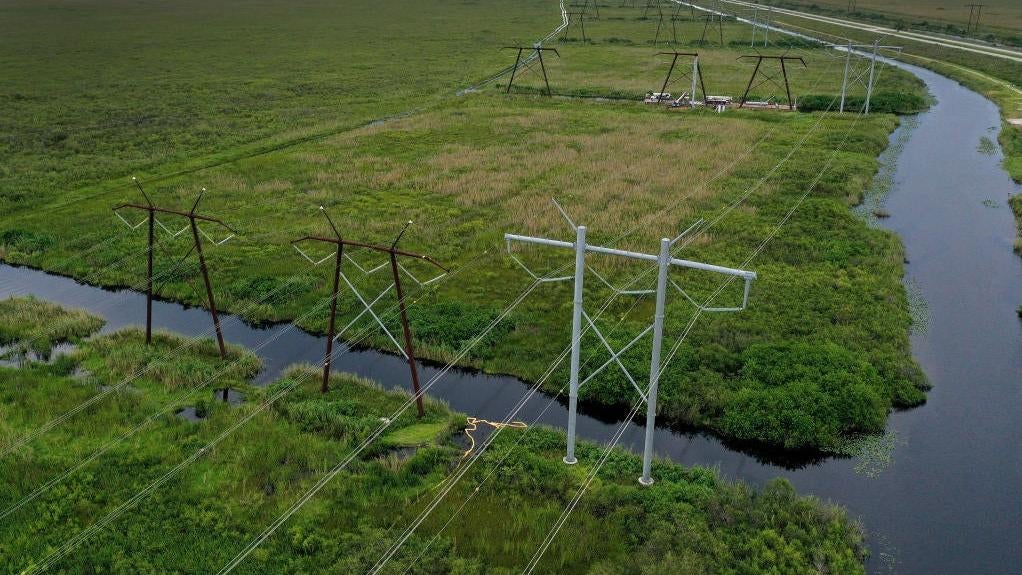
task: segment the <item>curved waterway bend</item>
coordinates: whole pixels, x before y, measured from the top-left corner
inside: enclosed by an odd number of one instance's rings
[[[708,435],[657,430],[656,452],[681,463],[717,466],[725,476],[759,484],[779,475],[789,478],[799,490],[845,506],[866,525],[873,554],[869,566],[870,573],[935,574],[997,574],[1022,572],[1022,546],[1019,542],[1022,513],[1022,324],[1013,311],[1022,301],[1022,260],[1011,252],[1016,228],[1006,201],[1017,189],[1002,169],[1000,148],[980,147],[983,137],[996,143],[1000,120],[995,105],[951,80],[923,69],[898,63],[924,80],[938,103],[891,137],[904,144],[893,168],[893,187],[884,204],[891,217],[883,223],[902,237],[907,251],[906,279],[928,304],[928,328],[912,336],[913,352],[934,385],[926,406],[893,415],[890,426],[896,440],[891,463],[878,474],[862,473],[857,459],[800,460],[734,450]],[[128,291],[107,291],[30,269],[0,266],[0,296],[26,292],[57,303],[88,309],[107,319],[106,331],[137,324],[144,315],[144,295]],[[522,397],[527,386],[514,378],[453,370],[430,390],[457,410],[486,419],[501,420]],[[234,317],[224,317],[225,336],[230,342],[253,347],[281,334],[260,351],[265,366],[256,383],[269,382],[291,363],[320,361],[324,339],[286,326],[255,328]],[[371,350],[351,349],[340,355],[335,368],[404,387],[408,368],[398,357]],[[196,336],[210,327],[206,312],[159,301],[153,309],[156,327]],[[536,396],[518,416],[556,426],[566,424],[565,407],[548,396]],[[580,436],[605,442],[618,427],[614,417],[589,411],[579,415]],[[620,444],[640,450],[643,428],[632,424]],[[439,373],[436,366],[424,365],[424,381]]]

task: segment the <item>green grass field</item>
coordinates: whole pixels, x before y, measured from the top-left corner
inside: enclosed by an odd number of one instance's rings
[[[103,132],[79,129],[103,161],[43,137],[55,117],[81,110],[74,89],[44,99],[28,63],[39,50],[22,31],[4,52],[19,63],[18,90],[38,90],[37,97],[24,99],[14,137],[35,141],[38,147],[12,146],[16,165],[2,191],[14,213],[0,225],[0,257],[108,285],[135,285],[144,267],[143,235],[128,233],[109,210],[117,202],[138,199],[127,176],[138,173],[158,203],[186,208],[203,185],[210,190],[202,208],[236,225],[241,236],[209,253],[220,306],[259,321],[298,318],[326,297],[327,273],[302,261],[288,243],[303,234],[327,230],[317,207],[326,206],[348,238],[387,242],[408,219],[416,221],[402,243],[455,267],[453,277],[413,296],[412,320],[423,354],[449,361],[532,281],[502,253],[505,231],[567,237],[565,225],[548,201],[554,196],[590,231],[591,240],[648,252],[701,217],[713,223],[684,248],[683,256],[758,270],[752,307],[743,314],[704,316],[684,341],[677,341],[693,311],[681,296],[671,297],[667,345],[678,345],[661,388],[662,420],[711,430],[731,438],[795,448],[839,449],[850,436],[882,431],[889,409],[921,403],[926,383],[909,356],[907,310],[899,242],[850,213],[869,184],[896,120],[890,115],[677,111],[640,104],[641,93],[659,88],[667,64],[651,43],[655,30],[638,9],[602,9],[602,19],[586,24],[594,42],[554,42],[562,57],[551,61],[551,79],[557,93],[630,99],[540,97],[535,69],[522,75],[511,97],[504,95],[506,78],[484,83],[473,93],[454,97],[456,90],[514,61],[500,46],[545,35],[558,23],[556,3],[538,0],[512,7],[490,2],[430,5],[416,10],[445,15],[430,28],[400,24],[409,8],[395,1],[348,13],[322,3],[284,14],[265,4],[248,5],[243,25],[231,19],[233,3],[220,1],[221,10],[128,11],[118,14],[81,6],[61,26],[92,28],[94,60],[76,55],[76,74],[113,75],[98,118],[154,114],[164,123]],[[537,380],[568,342],[570,287],[541,286],[461,362]],[[728,21],[725,47],[699,46],[708,91],[740,96],[752,67],[737,59],[751,30]],[[844,61],[825,50],[785,44],[760,51],[804,56],[809,68],[792,71],[793,95],[835,104]],[[188,245],[163,238],[156,259],[163,296],[201,305],[194,263],[176,266]],[[616,344],[627,342],[649,321],[650,301],[612,300],[602,321]],[[924,103],[921,85],[904,73],[885,68],[878,89],[898,111],[916,110]],[[630,404],[632,389],[624,378],[609,372],[583,389],[584,400],[610,405]],[[138,66],[174,66],[175,57],[185,69],[173,88],[156,72],[124,94],[118,91]],[[591,264],[613,282],[650,281],[646,268],[594,258]],[[712,293],[720,278],[686,272],[675,277],[697,300]],[[522,256],[536,268],[550,271],[569,264],[569,255],[530,250]],[[649,367],[646,341],[624,359],[640,378]],[[697,41],[703,25],[678,22],[684,50]],[[211,137],[192,140],[194,123],[228,122]],[[193,46],[175,48],[187,23],[204,28]],[[586,295],[594,311],[611,293],[592,281]],[[586,369],[603,362],[598,341],[586,341]],[[269,63],[244,55],[264,44],[275,47]],[[764,83],[753,95],[779,98],[784,88]],[[207,113],[177,114],[175,102],[191,101]],[[313,331],[326,330],[323,313],[300,323]],[[293,130],[289,111],[314,108]],[[318,82],[322,91],[289,97],[307,82]],[[349,296],[340,310],[345,320],[359,310]],[[286,33],[252,32],[279,20]],[[546,384],[556,392],[565,380],[562,368]],[[413,112],[378,124],[365,121],[402,111]],[[722,305],[741,295],[736,287],[717,298]],[[794,206],[801,208],[780,230],[776,226]],[[131,49],[152,35],[141,55]],[[401,66],[392,62],[392,54],[407,54]],[[92,122],[91,112],[67,122]],[[216,14],[221,28],[205,24]]]
[[[887,53],[891,57],[902,58],[907,62],[928,68],[955,79],[972,89],[985,95],[998,105],[1004,120],[999,139],[1005,158],[1004,167],[1016,182],[1022,182],[1022,127],[1016,124],[1022,117],[1022,64],[997,58],[988,57],[899,38],[897,43],[905,48],[901,53]],[[801,32],[810,34],[828,41],[850,38],[867,43],[875,37],[871,34],[837,26],[829,25],[797,17],[785,16],[777,21]],[[1016,207],[1022,200],[1014,197],[1012,204],[1020,230],[1022,230],[1022,211]],[[1022,234],[1016,241],[1016,251],[1022,252]]]
[[[312,0],[282,3],[249,0],[187,1],[168,4],[122,0],[72,4],[60,1],[9,1],[0,5],[0,55],[6,72],[0,102],[6,112],[0,121],[0,209],[7,213],[41,206],[90,186],[124,187],[123,181],[110,182],[129,173],[150,177],[203,167],[265,151],[304,138],[341,131],[397,113],[428,105],[453,88],[477,80],[503,65],[507,57],[498,50],[505,43],[541,36],[558,14],[557,3],[535,0],[510,6],[502,3],[445,0],[415,5],[394,0],[343,2]]]
[[[339,374],[327,395],[318,393],[318,371],[300,367],[265,389],[245,383],[258,364],[249,351],[232,347],[228,363],[221,361],[210,339],[165,363],[160,356],[183,341],[169,334],[157,334],[153,348],[145,348],[140,331],[128,330],[85,340],[75,353],[50,364],[34,363],[20,369],[0,368],[0,446],[31,431],[144,366],[152,366],[146,375],[10,455],[0,468],[0,570],[12,574],[43,563],[47,556],[120,508],[123,513],[51,566],[54,573],[215,573],[337,463],[408,399],[406,394],[385,392],[374,384]],[[641,465],[638,457],[615,449],[602,466],[585,497],[539,564],[538,572],[655,575],[685,573],[864,573],[863,532],[839,508],[796,495],[789,484],[779,479],[758,490],[722,479],[713,470],[656,462],[656,485],[644,489],[635,482]],[[395,419],[385,434],[344,469],[233,572],[242,573],[366,572],[430,502],[448,477],[462,464],[465,418],[430,400],[421,421],[411,409]],[[503,575],[521,570],[602,454],[601,446],[579,444],[579,466],[567,467],[560,460],[564,436],[547,428],[505,430],[380,573]],[[20,337],[32,337],[46,316],[29,300],[9,300],[3,304],[36,321],[22,323]],[[176,400],[204,417],[193,423],[167,412],[135,431],[133,427]],[[247,394],[246,402],[234,408],[213,400],[214,388],[226,383]],[[122,433],[127,437],[63,479],[58,477]],[[169,478],[128,507],[132,497],[163,478]],[[208,381],[212,372],[229,372],[213,385]],[[55,477],[51,488],[24,499]]]
[[[984,5],[979,17],[978,30],[973,20],[973,29],[969,29],[970,12],[969,3],[946,0],[854,0],[854,12],[848,13],[849,2],[845,0],[765,0],[763,4],[810,11],[823,14],[860,20],[872,23],[910,29],[925,30],[1006,42],[1015,45],[1022,45],[1022,5],[1013,0],[992,0],[975,3]]]

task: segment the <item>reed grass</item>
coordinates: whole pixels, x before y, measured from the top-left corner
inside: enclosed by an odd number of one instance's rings
[[[139,504],[54,567],[65,572],[209,572],[217,570],[291,504],[409,398],[408,393],[384,391],[379,384],[344,374],[334,374],[328,394],[319,393],[318,369],[297,365],[266,389],[244,384],[252,369],[231,374],[249,399],[238,408],[210,401],[206,418],[196,423],[166,416],[110,451],[0,523],[0,570],[18,573],[103,516],[282,389],[291,390]],[[740,565],[739,572],[819,572],[861,575],[865,553],[861,529],[841,509],[798,495],[783,479],[759,489],[721,479],[714,470],[655,461],[653,488],[638,487],[639,457],[614,449],[583,500],[538,567],[544,573],[674,574],[688,570],[723,572]],[[466,418],[429,399],[423,420],[409,409],[390,423],[389,433],[360,456],[239,566],[238,572],[362,572],[368,570],[434,496],[447,477],[464,460],[454,438],[464,428]],[[569,467],[559,461],[565,438],[560,432],[541,428],[505,430],[386,566],[383,573],[448,574],[504,575],[524,566],[583,479],[602,456],[603,447],[582,441],[578,446],[579,466]],[[191,366],[196,362],[218,363],[212,349],[205,346],[179,354],[174,368],[134,385],[131,393],[118,393],[59,431],[14,454],[0,469],[0,501],[14,502],[88,454],[143,413],[160,406],[185,372],[201,377]],[[140,333],[131,331],[94,338],[73,357],[94,372],[88,381],[65,376],[46,363],[0,371],[0,428],[5,436],[26,432],[51,414],[38,412],[41,405],[59,411],[84,398],[99,385],[111,385],[135,365],[124,361],[122,349],[142,355]],[[249,365],[248,352],[232,348],[232,357]],[[176,343],[170,336],[160,335],[156,348]]]

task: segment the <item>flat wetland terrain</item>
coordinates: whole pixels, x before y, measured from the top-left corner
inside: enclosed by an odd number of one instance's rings
[[[0,367],[0,445],[6,445],[103,390],[103,382],[121,381],[140,370],[145,373],[26,450],[4,455],[0,476],[0,566],[6,574],[52,566],[56,572],[167,573],[215,573],[359,444],[409,399],[407,394],[386,392],[372,383],[347,376],[335,376],[330,393],[319,393],[318,370],[297,367],[266,388],[246,384],[259,365],[250,352],[233,347],[226,361],[220,359],[214,342],[208,339],[167,361],[163,357],[184,342],[171,334],[156,334],[153,347],[145,347],[141,331],[128,330],[87,339],[73,354],[16,369]],[[420,514],[460,467],[468,471],[380,573],[510,574],[529,560],[551,525],[604,453],[598,445],[581,443],[577,467],[560,463],[564,435],[544,428],[506,431],[469,470],[465,458],[465,418],[430,400],[423,419],[406,410],[372,446],[334,477],[325,490],[236,569],[241,573],[366,572],[402,534],[402,527]],[[831,573],[861,574],[864,552],[862,530],[835,507],[795,495],[790,485],[780,479],[759,490],[725,481],[712,470],[657,462],[657,484],[648,489],[634,482],[640,466],[638,457],[615,449],[603,463],[585,501],[538,566],[543,573],[760,573],[773,569],[807,574],[823,566]],[[2,305],[36,321],[18,330],[28,339],[45,317],[32,300],[10,299]],[[226,385],[245,393],[245,403],[235,406],[219,401],[214,387]],[[80,540],[95,524],[106,527]],[[175,413],[187,408],[191,421]],[[639,524],[656,528],[632,531]]]
[[[326,231],[317,207],[325,205],[347,238],[383,243],[413,219],[402,246],[430,254],[454,269],[452,277],[414,295],[413,327],[425,356],[450,360],[532,281],[502,250],[505,231],[568,238],[566,225],[548,200],[555,196],[576,221],[589,225],[591,242],[645,251],[702,218],[708,223],[684,241],[683,257],[758,270],[752,306],[742,314],[705,316],[679,344],[694,307],[680,294],[669,301],[668,344],[676,347],[660,392],[664,421],[702,427],[734,439],[798,448],[836,450],[856,434],[881,432],[889,409],[921,403],[926,383],[908,355],[908,317],[898,241],[849,212],[867,188],[896,119],[889,115],[835,114],[844,60],[828,50],[789,43],[763,52],[803,57],[808,67],[789,65],[793,98],[824,102],[821,112],[733,111],[723,115],[640,104],[644,90],[657,90],[670,63],[652,43],[657,21],[635,9],[606,8],[586,28],[594,40],[553,42],[562,56],[547,58],[555,92],[606,98],[545,98],[535,62],[505,95],[507,75],[458,97],[456,90],[511,62],[515,54],[498,48],[528,34],[537,37],[557,24],[557,5],[540,1],[517,8],[443,2],[416,10],[443,13],[455,34],[415,26],[370,50],[359,39],[365,25],[315,4],[291,17],[259,4],[245,18],[277,19],[340,44],[334,52],[316,42],[316,64],[292,35],[270,36],[276,65],[245,57],[241,44],[268,40],[234,22],[235,43],[205,25],[195,42],[208,42],[174,55],[190,63],[173,90],[147,64],[174,67],[162,54],[179,43],[171,32],[212,10],[171,11],[158,20],[149,12],[127,10],[103,26],[130,29],[128,34],[95,34],[74,72],[96,65],[104,96],[83,110],[80,91],[45,93],[26,63],[41,47],[26,34],[8,57],[23,63],[11,97],[23,107],[13,137],[32,141],[35,147],[12,144],[7,152],[19,166],[2,192],[15,212],[0,231],[1,257],[103,284],[141,287],[145,234],[129,232],[109,211],[115,203],[140,200],[127,176],[137,173],[156,203],[186,210],[201,187],[209,188],[201,209],[226,220],[240,231],[228,244],[207,249],[220,307],[258,321],[299,319],[301,327],[325,332],[325,313],[315,313],[329,290],[326,271],[308,266],[289,245],[294,238]],[[568,342],[570,287],[542,285],[461,361],[536,381]],[[754,64],[737,56],[757,53],[744,47],[752,29],[725,21],[725,47],[701,41],[703,22],[677,21],[680,50],[697,47],[708,92],[741,96]],[[199,305],[205,300],[186,234],[173,239],[161,232],[157,247],[157,282],[160,295]],[[608,303],[602,320],[613,344],[624,345],[650,320],[649,298],[617,298],[592,275],[588,299]],[[882,69],[876,97],[896,111],[914,111],[925,105],[919,82],[893,68]],[[582,389],[583,399],[612,406],[631,402],[631,385],[616,372],[607,372]],[[651,283],[649,268],[594,257],[590,265],[612,285]],[[786,102],[778,68],[766,63],[750,97]],[[719,277],[686,271],[674,278],[696,302],[715,291]],[[526,249],[519,257],[536,269],[553,271],[569,264],[570,254]],[[409,8],[385,2],[359,16],[393,25]],[[639,342],[623,359],[633,372],[645,378],[648,342]],[[599,341],[589,337],[585,369],[603,362]],[[715,298],[714,305],[731,305],[742,293],[735,285]],[[72,19],[90,27],[100,15],[81,6]],[[196,142],[196,122],[226,122]],[[360,311],[355,299],[342,299],[342,321]],[[98,130],[93,124],[133,118],[150,120]],[[368,294],[386,285],[352,272]],[[93,144],[105,147],[102,164],[88,159]],[[565,379],[559,370],[546,386],[556,392]],[[193,116],[176,110],[185,101],[201,108]],[[350,254],[365,266],[380,263],[357,251]],[[669,88],[680,95],[690,81],[682,77]],[[814,365],[814,375],[801,372],[805,360]],[[209,64],[190,62],[195,51]]]
[[[900,240],[856,212],[898,119],[929,104],[921,82],[894,67],[881,66],[872,114],[862,116],[863,85],[851,88],[846,114],[836,114],[845,57],[831,50],[773,36],[769,47],[749,48],[752,29],[729,19],[719,34],[690,15],[600,5],[600,16],[550,38],[544,62],[554,96],[548,98],[538,62],[530,61],[506,94],[515,52],[500,48],[544,38],[561,22],[557,1],[532,0],[511,4],[491,0],[258,2],[237,0],[154,4],[116,0],[96,3],[8,2],[0,6],[0,60],[7,70],[0,97],[0,260],[64,274],[92,284],[144,289],[146,231],[127,229],[110,208],[142,199],[130,180],[135,175],[157,204],[186,211],[206,187],[199,211],[226,220],[236,231],[228,243],[205,245],[218,307],[255,322],[291,322],[316,333],[326,332],[331,273],[304,260],[290,242],[308,234],[331,234],[319,208],[324,207],[346,239],[386,244],[411,220],[400,247],[434,256],[452,271],[434,284],[405,286],[419,355],[540,382],[550,395],[565,391],[571,319],[571,283],[536,283],[522,266],[546,276],[568,276],[573,261],[569,250],[518,247],[509,255],[502,235],[509,232],[572,240],[573,233],[550,199],[588,229],[590,243],[653,253],[660,242],[701,221],[675,248],[676,257],[756,270],[749,308],[736,314],[696,314],[694,303],[728,308],[742,301],[742,286],[693,269],[672,273],[658,422],[703,430],[746,445],[837,454],[862,437],[882,434],[890,411],[922,404],[929,384],[909,354],[910,317]],[[100,320],[21,298],[0,305],[0,346],[43,360],[58,341],[77,345],[68,355],[0,369],[0,445],[18,446],[4,456],[0,493],[0,568],[23,570],[85,531],[96,536],[58,563],[67,570],[210,572],[218,569],[408,399],[339,374],[329,395],[318,395],[312,368],[300,367],[266,388],[249,383],[259,366],[253,351],[233,347],[225,365],[209,340],[187,347],[173,334],[159,334],[149,350],[136,330],[91,336]],[[637,487],[638,457],[614,450],[575,515],[539,566],[539,572],[640,573],[863,573],[863,531],[840,510],[797,495],[782,481],[756,491],[706,471],[657,462],[654,489]],[[466,418],[431,400],[421,421],[408,412],[239,569],[254,572],[362,572],[372,565],[463,461],[459,438]],[[522,568],[603,452],[583,444],[578,468],[559,463],[565,437],[551,429],[509,430],[399,553],[387,573],[503,573]],[[741,97],[756,63],[739,57],[760,53],[804,58],[787,64],[791,95],[803,110],[693,110],[641,103],[644,93],[659,90],[671,60],[663,51],[698,51],[707,93]],[[652,298],[616,295],[612,287],[651,288],[656,268],[592,255],[587,261],[586,309],[617,349],[633,340],[652,320]],[[157,231],[155,278],[158,296],[192,305],[206,305],[189,233],[173,234],[187,222],[166,217]],[[582,387],[581,400],[625,413],[637,398],[632,385],[615,367]],[[345,273],[370,299],[390,281],[361,271],[385,263],[377,254],[353,248]],[[781,68],[767,61],[749,99],[787,103]],[[392,343],[364,316],[343,337],[393,351]],[[648,337],[620,357],[637,380],[649,379]],[[582,378],[608,359],[591,332],[583,339]],[[668,90],[677,97],[690,88],[691,59],[682,57]],[[362,309],[350,292],[341,292],[338,323],[345,327]],[[400,333],[393,297],[378,304],[383,323]],[[240,407],[218,402],[213,390],[227,386],[245,395]],[[406,271],[425,281],[435,270],[413,261]],[[41,494],[34,491],[68,469],[76,471]],[[62,415],[84,401],[90,408],[65,422]],[[226,231],[203,225],[211,240],[225,239]],[[332,252],[303,245],[313,261]],[[606,546],[577,545],[597,536]]]

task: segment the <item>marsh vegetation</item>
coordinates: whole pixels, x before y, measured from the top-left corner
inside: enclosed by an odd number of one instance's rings
[[[211,572],[217,570],[386,419],[392,419],[388,431],[239,567],[239,572],[364,572],[397,539],[401,528],[424,509],[448,475],[464,462],[460,437],[466,419],[431,400],[421,420],[410,410],[393,417],[408,395],[384,391],[374,383],[344,375],[334,377],[329,394],[318,392],[318,370],[299,366],[265,389],[246,384],[257,365],[249,352],[234,348],[227,362],[220,360],[213,342],[206,340],[106,398],[89,410],[9,456],[0,471],[0,569],[20,572],[118,508],[169,472],[173,479],[153,490],[55,567],[68,572]],[[713,470],[656,462],[657,484],[643,489],[635,481],[641,463],[637,457],[616,449],[602,466],[585,500],[539,566],[543,573],[641,573],[718,572],[752,574],[777,569],[786,573],[863,574],[863,531],[838,508],[795,494],[788,482],[776,481],[759,490],[723,480]],[[565,436],[548,428],[507,429],[386,566],[382,573],[506,574],[526,563],[581,481],[603,455],[603,447],[581,443],[578,466],[568,467],[559,461]],[[164,333],[147,349],[139,332],[130,330],[89,338],[59,365],[36,363],[18,369],[0,368],[0,438],[5,443],[134,373],[183,341]],[[237,407],[203,399],[204,419],[190,423],[168,412],[134,432],[132,427],[191,387],[201,390],[197,398],[224,384],[246,391],[247,401]],[[22,499],[127,431],[127,438],[24,504]],[[204,447],[204,455],[178,470],[179,464]],[[89,378],[70,377],[76,365],[88,369]],[[223,431],[251,417],[224,438]]]
[[[745,263],[759,272],[752,307],[743,314],[702,318],[683,342],[679,338],[694,310],[682,296],[672,296],[667,332],[674,350],[661,391],[662,421],[707,429],[731,438],[792,448],[838,450],[850,437],[882,431],[889,410],[921,403],[927,384],[908,354],[908,305],[901,279],[903,255],[897,239],[860,221],[848,209],[860,201],[896,121],[892,115],[678,111],[637,102],[534,96],[537,76],[522,75],[519,93],[505,96],[499,79],[465,96],[439,96],[475,71],[492,70],[510,55],[495,49],[509,38],[542,36],[557,21],[556,3],[537,1],[513,8],[488,2],[422,7],[450,14],[449,23],[474,32],[445,35],[441,43],[425,41],[423,28],[397,37],[419,51],[414,57],[440,66],[452,53],[475,54],[463,68],[437,74],[426,89],[410,81],[359,91],[323,114],[304,116],[300,135],[287,140],[260,130],[273,125],[242,112],[246,129],[229,129],[239,140],[213,138],[194,148],[188,142],[189,127],[128,130],[108,145],[135,151],[138,138],[153,139],[147,159],[110,151],[117,164],[56,171],[41,168],[61,142],[20,149],[19,183],[6,189],[31,190],[37,204],[8,197],[16,212],[1,231],[3,258],[108,285],[138,286],[144,263],[143,237],[126,232],[108,210],[114,202],[136,199],[125,176],[142,166],[148,190],[161,204],[187,207],[201,185],[210,189],[203,206],[241,229],[239,237],[209,253],[219,305],[261,322],[303,318],[301,327],[325,331],[325,314],[311,314],[327,295],[326,275],[303,264],[289,245],[294,238],[326,229],[316,207],[326,206],[348,238],[387,242],[406,219],[416,222],[401,245],[430,254],[456,270],[450,278],[416,294],[412,319],[422,353],[440,361],[452,358],[532,281],[501,251],[504,231],[563,237],[566,226],[548,201],[553,196],[591,230],[593,241],[649,251],[661,236],[672,237],[701,217],[712,223],[686,242],[682,255],[733,267]],[[639,18],[641,10],[609,10],[592,26],[593,43],[565,42],[550,71],[560,93],[638,95],[659,86],[668,65],[651,43],[655,21]],[[569,288],[556,284],[539,289],[462,359],[463,363],[537,380],[568,342]],[[699,47],[709,89],[740,95],[752,67],[735,59],[751,29],[729,21],[725,47]],[[205,301],[184,241],[161,237],[157,250],[158,291],[164,296],[200,306]],[[810,68],[791,73],[798,98],[836,100],[844,61],[825,50],[803,46],[777,46],[804,56]],[[615,299],[597,282],[590,282],[587,299],[607,306],[603,318],[613,344],[624,344],[649,321],[650,301]],[[226,78],[261,78],[275,90],[294,90],[312,74],[307,67],[267,66],[224,72]],[[614,407],[631,402],[631,385],[611,371],[583,388],[584,400]],[[649,269],[594,258],[591,266],[615,285],[650,281]],[[896,107],[924,102],[920,83],[893,69],[883,73],[879,91],[907,95]],[[714,292],[716,279],[688,271],[673,278],[697,301]],[[24,138],[51,122],[51,103],[25,99],[34,126],[14,130]],[[304,101],[300,95],[244,105],[278,119]],[[552,272],[569,262],[556,253],[529,250],[519,254],[529,265]],[[646,377],[648,344],[640,343],[623,359],[637,377]],[[383,50],[368,51],[340,33],[365,60],[353,69],[368,73],[368,62],[392,63]],[[138,40],[132,36],[95,38],[94,50],[118,50]],[[310,19],[339,17],[318,7],[291,24],[329,33]],[[415,112],[359,127],[370,109]],[[239,81],[232,97],[261,97],[267,87]],[[586,370],[604,361],[596,339],[586,342]],[[117,17],[149,29],[159,22],[131,10]],[[703,24],[678,23],[685,42],[693,42]],[[752,95],[777,98],[784,89],[766,84]],[[227,62],[239,59],[233,47],[208,53]],[[340,310],[346,323],[360,308],[348,298]],[[101,138],[84,117],[74,120],[89,138]],[[285,48],[275,58],[293,57],[301,46],[279,40]],[[171,106],[179,95],[159,93],[153,105]],[[388,3],[371,15],[395,24]],[[352,273],[366,290],[386,284]],[[546,384],[555,393],[565,380],[560,370]],[[369,254],[353,252],[362,265],[376,264]],[[96,16],[85,8],[69,26]],[[401,73],[428,68],[406,60]],[[108,101],[146,102],[130,93]],[[171,11],[175,23],[197,15]],[[275,15],[257,11],[245,17],[269,20]],[[50,223],[55,216],[66,222],[59,234]],[[716,304],[741,296],[727,289]],[[156,51],[137,54],[140,63],[155,57]],[[108,108],[99,115],[131,116]],[[18,86],[31,84],[24,69]],[[214,94],[205,104],[224,106]],[[411,92],[431,95],[409,101]]]

